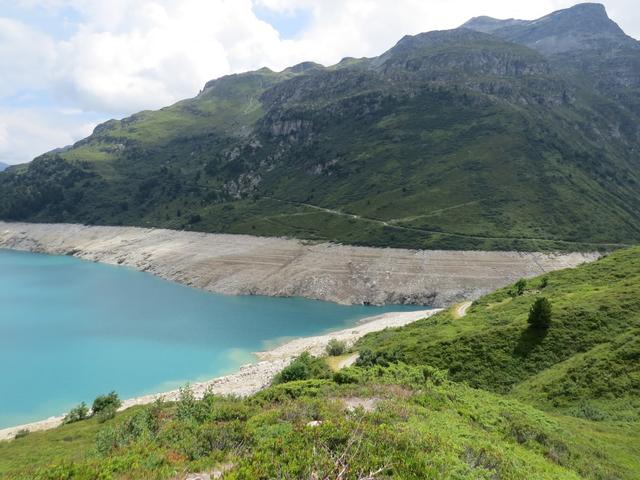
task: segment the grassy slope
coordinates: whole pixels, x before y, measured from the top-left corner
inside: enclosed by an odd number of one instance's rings
[[[640,389],[638,328],[640,324],[640,248],[634,247],[616,252],[591,264],[575,269],[551,273],[529,281],[523,295],[513,297],[508,286],[476,301],[463,319],[454,319],[449,311],[396,331],[387,331],[367,336],[360,342],[359,349],[372,351],[371,359],[401,359],[408,363],[427,364],[449,369],[454,380],[467,382],[474,386],[517,396],[545,407],[551,406],[563,409],[579,408],[582,402],[596,401],[604,410],[602,415],[618,415],[620,405],[625,405],[635,419],[640,415],[640,403],[636,400]],[[528,328],[526,321],[530,305],[537,296],[545,296],[551,301],[554,321],[548,331],[542,333]],[[548,284],[541,289],[543,277]]]
[[[173,478],[181,472],[201,471],[225,464],[234,465],[225,478],[310,478],[313,473],[332,478],[346,465],[347,479],[381,469],[377,478],[636,479],[640,471],[640,391],[638,325],[640,321],[640,247],[618,251],[594,263],[530,280],[523,295],[513,297],[506,288],[477,300],[464,317],[455,319],[449,311],[412,325],[367,336],[358,344],[365,365],[340,371],[333,379],[313,380],[276,385],[245,401],[212,397],[196,403],[187,394],[181,402],[131,409],[103,426],[92,420],[0,444],[0,474],[10,478]],[[539,294],[549,298],[553,307],[553,322],[545,336],[526,329],[528,307]],[[347,412],[345,402],[380,400],[374,411]],[[412,365],[388,363],[399,358]],[[320,427],[307,426],[309,421],[321,421]],[[427,364],[451,369],[448,374]]]
[[[30,435],[15,442],[0,444],[0,473],[7,478],[51,479],[58,478],[171,478],[180,472],[202,471],[224,464],[235,465],[225,478],[310,478],[313,473],[332,478],[346,465],[346,479],[379,470],[378,478],[537,479],[632,478],[640,466],[633,455],[638,445],[637,433],[621,437],[621,429],[605,428],[587,422],[555,418],[522,403],[444,380],[441,372],[424,368],[392,367],[385,369],[349,369],[350,384],[338,385],[329,381],[303,381],[273,387],[248,400],[225,400],[212,397],[195,404],[187,399],[175,405],[164,405],[128,412],[103,426],[97,442],[90,441],[86,433],[97,434],[98,426],[91,422],[63,427],[56,431]],[[374,399],[379,402],[374,413],[358,409],[350,413],[345,410],[345,402],[355,399]],[[96,449],[108,444],[117,445],[99,454]],[[63,454],[55,442],[68,442]],[[307,426],[310,421],[321,421],[321,426]],[[604,448],[599,442],[606,438],[608,443]]]

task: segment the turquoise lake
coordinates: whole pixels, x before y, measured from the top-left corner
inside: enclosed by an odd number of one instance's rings
[[[189,288],[129,269],[82,261],[71,257],[43,255],[0,250],[0,428],[42,419],[63,413],[81,401],[91,402],[97,395],[114,390],[123,398],[164,391],[192,382],[229,373],[255,360],[252,354],[288,337],[308,336],[347,327],[366,317],[390,311],[419,310],[425,307],[393,306],[384,307],[346,306],[298,298],[240,297],[217,295]]]

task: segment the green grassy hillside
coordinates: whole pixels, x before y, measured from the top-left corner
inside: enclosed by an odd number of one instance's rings
[[[640,473],[640,247],[618,251],[592,264],[549,274],[499,290],[476,301],[464,316],[456,319],[453,308],[409,326],[368,335],[354,347],[360,351],[359,365],[332,374],[317,359],[303,368],[292,368],[281,379],[302,378],[288,383],[279,383],[246,400],[208,396],[197,402],[185,389],[181,401],[133,408],[102,424],[92,419],[0,444],[0,477],[14,479],[129,479],[184,478],[188,472],[225,471],[223,478],[468,479],[636,479]],[[530,305],[543,295],[552,306],[551,322],[547,330],[534,329],[527,322]]]
[[[362,356],[362,363],[377,364],[400,360],[412,364],[427,364],[449,369],[452,380],[468,382],[472,386],[514,396],[539,406],[577,415],[611,418],[640,418],[640,374],[638,332],[640,325],[640,248],[636,247],[616,252],[591,264],[575,269],[556,272],[528,281],[522,294],[518,295],[513,286],[499,290],[475,302],[463,318],[457,319],[450,313],[441,314],[396,331],[385,331],[365,337],[357,347],[367,353]],[[549,299],[553,310],[552,322],[548,330],[540,331],[531,328],[527,323],[528,312],[535,298],[541,296]]]
[[[381,246],[462,249],[607,249],[640,240],[640,168],[637,161],[639,112],[628,107],[637,87],[631,82],[602,90],[601,71],[573,71],[563,62],[510,40],[465,29],[408,36],[379,58],[346,60],[330,68],[305,63],[278,73],[265,69],[210,81],[198,96],[155,112],[144,112],[99,126],[93,135],[69,148],[43,155],[30,164],[0,173],[0,219],[15,220],[151,226],[207,231],[295,237]],[[640,62],[640,47],[613,51],[611,62],[633,65]],[[582,49],[566,55],[587,55]],[[613,23],[605,17],[598,25]]]
[[[248,400],[227,400],[211,396],[195,403],[187,396],[176,404],[160,404],[128,411],[102,426],[92,420],[59,428],[52,432],[31,434],[10,443],[0,444],[0,473],[6,478],[53,479],[137,478],[184,478],[185,473],[229,469],[224,478],[352,478],[391,478],[414,479],[527,479],[636,478],[640,467],[637,455],[640,439],[637,432],[620,425],[599,424],[551,416],[519,402],[447,381],[443,372],[428,368],[398,366],[365,370],[350,368],[348,385],[319,380],[298,381],[271,388]]]

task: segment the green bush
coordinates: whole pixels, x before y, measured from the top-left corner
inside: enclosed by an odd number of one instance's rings
[[[342,341],[337,340],[336,338],[332,338],[329,342],[326,347],[326,353],[330,356],[339,356],[344,354],[346,350],[346,343]]]
[[[274,384],[286,383],[300,380],[317,379],[331,378],[332,374],[330,369],[325,362],[312,356],[308,352],[304,352],[295,359],[274,378]]]
[[[333,385],[331,381],[324,379],[311,379],[285,383],[272,386],[260,392],[251,399],[259,404],[266,402],[281,402],[302,397],[317,397],[323,389],[329,388]]]
[[[95,415],[99,423],[104,423],[104,422],[114,418],[116,416],[117,408],[113,405],[108,405],[97,413]]]
[[[527,285],[526,280],[521,278],[515,283],[513,288],[511,291],[511,295],[514,297],[518,296],[522,296],[524,293]]]
[[[544,297],[539,297],[534,303],[529,310],[528,322],[531,327],[538,330],[545,330],[550,327],[552,311],[550,302]]]
[[[201,405],[197,400],[189,384],[179,389],[179,399],[176,405],[176,418],[180,420],[184,420],[199,419],[206,413],[201,411]]]
[[[19,439],[25,437],[30,434],[30,430],[26,429],[21,429],[14,435],[14,439]]]
[[[63,424],[68,424],[77,422],[88,418],[89,410],[85,402],[80,402],[82,403],[75,407],[63,418]]]
[[[92,405],[92,411],[95,416],[106,410],[115,412],[122,404],[121,400],[119,399],[118,395],[114,390],[108,394],[96,397]]]

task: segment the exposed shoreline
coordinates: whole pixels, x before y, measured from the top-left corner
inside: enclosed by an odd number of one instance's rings
[[[219,377],[207,381],[194,383],[189,386],[196,396],[200,397],[208,390],[219,395],[249,396],[268,386],[275,375],[296,356],[305,351],[315,355],[321,355],[330,339],[336,338],[351,345],[357,340],[368,333],[389,328],[400,327],[437,313],[441,309],[433,309],[410,312],[391,312],[363,319],[355,326],[321,335],[294,339],[265,352],[256,352],[259,362],[242,366],[237,373]],[[17,432],[24,429],[34,432],[52,429],[61,425],[64,415],[60,415],[36,422],[0,429],[0,441],[13,439]],[[137,405],[149,404],[160,398],[173,402],[179,398],[179,389],[171,391],[141,396],[125,400],[120,410],[124,410]]]
[[[189,286],[217,293],[238,295],[297,296],[346,304],[411,304],[441,307],[476,298],[521,278],[539,275],[549,271],[572,267],[599,258],[599,253],[487,252],[479,251],[432,251],[344,246],[328,243],[312,243],[291,239],[201,233],[130,227],[104,227],[62,224],[0,223],[0,248],[60,255],[70,255],[87,260],[129,267]],[[436,310],[390,313],[366,319],[364,323],[352,328],[319,336],[297,339],[258,355],[260,362],[241,367],[238,373],[191,385],[195,394],[200,395],[208,388],[219,394],[249,395],[262,389],[295,356],[305,350],[315,354],[321,353],[329,339],[335,337],[350,343],[370,332],[404,325],[433,314]],[[0,440],[11,439],[20,428],[36,431],[54,428],[61,423],[63,415],[42,421],[0,430]],[[179,391],[173,391],[125,400],[122,409],[154,401],[161,396],[169,400],[177,399]]]
[[[345,304],[409,304],[441,307],[467,300],[472,300],[517,280],[595,260],[599,253],[547,253],[421,250],[360,247],[323,243],[311,243],[293,239],[258,237],[243,235],[214,234],[131,227],[106,227],[63,224],[0,223],[0,248],[72,256],[87,260],[126,266],[153,274],[162,278],[216,293],[236,295],[296,296]]]

